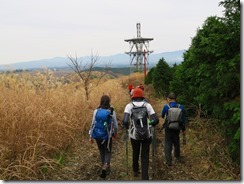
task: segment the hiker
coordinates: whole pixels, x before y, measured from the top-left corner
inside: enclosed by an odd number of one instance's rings
[[[176,161],[180,161],[180,136],[179,136],[181,129],[183,134],[185,133],[186,127],[185,128],[186,121],[186,117],[183,105],[177,103],[175,93],[171,92],[167,97],[167,101],[168,103],[164,105],[162,112],[162,118],[166,117],[164,125],[163,125],[165,129],[165,146],[164,150],[165,154],[165,162],[168,166],[172,166],[172,149],[174,145],[174,156],[176,160]]]
[[[140,88],[144,91],[144,87],[143,84],[141,84],[137,87]]]
[[[142,170],[141,176],[142,180],[148,180],[149,178],[148,172],[149,168],[149,159],[150,145],[152,140],[151,127],[156,125],[160,122],[151,104],[150,104],[144,100],[144,92],[139,88],[135,88],[133,94],[131,98],[132,99],[130,103],[126,105],[124,112],[123,123],[123,127],[126,128],[126,131],[129,130],[129,135],[133,151],[133,156],[132,160],[133,162],[132,167],[133,165],[134,176],[136,177],[140,174],[139,169],[139,158],[141,152],[141,172]]]
[[[128,87],[129,94],[131,94],[131,89],[132,91],[133,85],[131,84],[129,84]]]
[[[133,93],[135,88],[133,86],[130,92],[130,97],[132,97]]]
[[[102,169],[100,177],[102,178],[106,178],[106,175],[110,173],[110,162],[111,158],[112,142],[112,137],[115,138],[117,134],[118,126],[116,115],[116,114],[112,106],[110,106],[110,97],[107,95],[103,95],[101,98],[99,107],[98,108],[94,110],[91,126],[89,133],[90,135],[90,140],[92,143],[94,138],[95,139],[100,153],[100,157],[102,165]]]

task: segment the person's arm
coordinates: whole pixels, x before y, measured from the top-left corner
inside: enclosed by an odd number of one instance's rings
[[[169,106],[165,105],[164,105],[161,115],[162,118],[165,118],[168,108],[167,107]]]
[[[90,142],[92,143],[93,142],[92,135],[91,136],[92,132],[91,132],[94,126],[96,113],[97,113],[97,108],[95,111],[94,109],[93,116],[90,128],[89,132],[90,138]]]
[[[165,104],[162,111],[161,116],[164,120],[165,118],[163,125],[161,129],[161,131],[165,128],[166,124],[166,118],[168,110],[168,105]]]
[[[147,103],[147,109],[149,116],[149,120],[150,118],[151,125],[156,126],[159,122],[159,121],[158,117],[153,108],[151,104]]]
[[[114,134],[117,135],[118,125],[117,116],[116,118],[116,113],[114,110],[113,113],[112,118],[114,130],[115,131]]]
[[[185,132],[186,128],[186,113],[183,105],[181,105],[182,113],[182,120],[181,118],[182,124],[182,132]]]
[[[92,119],[90,128],[89,133],[90,134],[95,122],[95,117],[97,110],[98,109],[94,110],[93,114],[93,118]]]
[[[132,106],[130,103],[126,105],[124,112],[124,116],[122,122],[123,127],[127,129],[129,128],[130,120],[130,114],[132,107]]]
[[[122,123],[123,123],[123,127],[127,129],[129,128],[129,124],[130,114],[126,112],[125,111],[124,115]]]
[[[150,116],[150,121],[151,121],[153,126],[155,126],[159,123],[159,119],[156,113],[155,113],[151,115]]]

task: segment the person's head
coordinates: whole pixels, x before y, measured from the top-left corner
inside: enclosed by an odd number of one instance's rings
[[[108,109],[110,108],[110,97],[108,95],[104,95],[101,97],[100,104],[99,108]]]
[[[168,98],[169,101],[176,101],[177,96],[176,95],[174,92],[170,92],[167,98]]]
[[[139,87],[140,88],[143,90],[144,90],[144,88],[143,84],[140,84]]]
[[[134,90],[131,98],[133,99],[131,100],[142,100],[146,97],[144,97],[144,93],[142,89],[140,88],[135,88]]]

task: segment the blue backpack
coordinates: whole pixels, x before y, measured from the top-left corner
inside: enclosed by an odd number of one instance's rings
[[[95,122],[92,129],[91,135],[93,139],[97,139],[108,140],[109,137],[110,139],[111,123],[111,114],[110,110],[106,109],[99,108],[98,110],[97,108],[97,112],[95,116]]]

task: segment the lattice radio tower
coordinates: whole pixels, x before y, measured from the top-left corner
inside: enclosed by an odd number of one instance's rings
[[[154,51],[149,51],[149,42],[153,40],[153,38],[142,38],[141,35],[141,27],[140,23],[138,23],[136,24],[137,32],[137,38],[127,39],[123,40],[126,42],[129,42],[130,46],[130,51],[128,52],[124,52],[130,56],[130,61],[131,69],[130,71],[131,73],[137,71],[141,72],[144,71],[144,75],[146,76],[148,61],[148,56]]]

